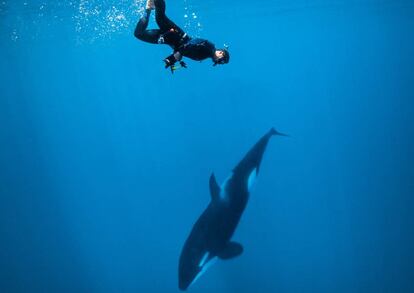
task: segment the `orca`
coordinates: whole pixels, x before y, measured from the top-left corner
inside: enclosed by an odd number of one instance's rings
[[[218,259],[226,260],[234,258],[242,254],[244,247],[240,244],[231,240],[248,201],[250,191],[255,179],[259,172],[262,159],[270,138],[274,135],[288,136],[279,132],[273,128],[262,137],[258,141],[248,152],[242,160],[236,166],[226,181],[220,187],[217,182],[214,173],[211,174],[209,184],[211,199],[210,203],[196,222],[183,246],[179,261],[178,276],[179,289],[185,291]]]

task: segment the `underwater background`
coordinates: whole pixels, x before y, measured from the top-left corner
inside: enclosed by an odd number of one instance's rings
[[[190,288],[190,292],[414,292],[414,1],[365,0],[355,1],[299,0],[227,1],[199,0],[167,1],[167,14],[192,35],[207,38],[220,47],[224,44],[230,45],[231,59],[229,65],[213,67],[209,59],[201,63],[188,60],[188,69],[180,69],[173,75],[163,68],[162,59],[170,54],[170,47],[145,44],[134,38],[133,31],[142,11],[143,1],[68,1],[0,0],[0,292],[178,292],[178,256],[194,222],[209,202],[208,178],[213,170],[221,183],[259,137],[272,127],[289,134],[290,138],[274,137],[268,146],[257,182],[234,239],[244,245],[244,255],[231,261],[219,261]]]

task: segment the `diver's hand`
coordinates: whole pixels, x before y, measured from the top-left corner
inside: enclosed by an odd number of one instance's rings
[[[171,58],[166,58],[165,60],[164,58],[165,66],[166,69],[170,68],[172,74],[173,73],[174,73],[175,68],[174,66],[175,62],[171,60],[169,59]]]
[[[171,55],[164,59],[165,65],[165,69],[170,68],[172,73],[173,73],[176,68],[175,69],[175,64],[178,60],[174,54],[171,54]]]
[[[174,64],[172,63],[167,59],[162,60],[164,61],[165,65],[165,67],[166,69],[172,66]]]
[[[181,68],[176,66],[175,67],[176,62],[179,62],[180,66],[184,68],[187,68],[187,64],[183,61],[178,61],[177,56],[176,58],[175,54],[173,54],[163,60],[165,64],[165,68],[167,69],[170,68],[172,74],[176,69]]]

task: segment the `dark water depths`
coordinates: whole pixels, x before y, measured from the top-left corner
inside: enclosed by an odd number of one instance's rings
[[[410,1],[202,1],[198,0],[168,1],[168,15],[192,34],[208,38],[219,46],[230,44],[231,64],[213,68],[209,60],[200,63],[188,61],[189,69],[181,69],[173,76],[163,68],[162,59],[170,53],[169,48],[141,43],[132,35],[143,1],[0,1],[0,292],[177,292],[177,269],[180,250],[194,222],[209,201],[208,178],[213,170],[221,182],[232,168],[255,141],[272,126],[291,135],[289,139],[277,137],[271,141],[263,162],[260,175],[234,239],[246,248],[242,257],[226,262],[217,262],[190,290],[195,292],[414,292],[413,218],[414,168],[414,3]]]

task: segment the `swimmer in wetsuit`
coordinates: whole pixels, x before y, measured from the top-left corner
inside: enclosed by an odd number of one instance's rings
[[[175,69],[175,63],[178,62],[181,66],[187,68],[186,64],[182,60],[183,57],[187,57],[194,60],[200,61],[211,57],[214,67],[218,64],[225,64],[229,62],[230,56],[227,49],[216,49],[212,43],[205,39],[193,38],[189,36],[179,27],[166,16],[165,11],[166,9],[165,0],[147,0],[145,14],[139,21],[134,32],[135,37],[145,42],[156,44],[167,44],[174,50],[173,53],[164,59],[165,64],[165,68],[170,68],[173,73]],[[147,29],[151,11],[151,10],[155,9],[155,16],[159,29]]]

